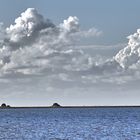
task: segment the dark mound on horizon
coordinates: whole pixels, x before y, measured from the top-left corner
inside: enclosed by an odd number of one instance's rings
[[[2,104],[0,107],[3,108],[10,108],[10,105],[5,105],[7,104],[3,103]]]
[[[57,108],[58,107],[62,107],[57,103],[55,103],[51,106]]]

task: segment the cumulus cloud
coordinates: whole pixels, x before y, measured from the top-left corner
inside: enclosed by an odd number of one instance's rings
[[[5,29],[1,23],[0,42],[0,78],[8,78],[14,79],[31,77],[33,80],[33,77],[38,77],[42,78],[41,81],[45,78],[47,82],[49,87],[56,86],[78,86],[82,87],[87,86],[91,86],[96,83],[113,83],[120,84],[125,83],[132,80],[134,76],[139,75],[138,70],[133,75],[133,70],[139,67],[140,43],[140,33],[139,29],[134,35],[129,36],[129,42],[127,46],[123,49],[118,52],[114,57],[107,58],[96,54],[95,48],[93,49],[91,45],[90,48],[86,47],[75,47],[74,43],[75,39],[80,38],[99,37],[103,32],[93,27],[88,30],[81,30],[80,28],[79,19],[75,16],[73,17],[71,16],[58,25],[56,25],[48,19],[46,19],[33,8],[29,8],[18,17],[15,21],[16,22]],[[107,50],[114,47],[110,46]],[[90,53],[94,50],[93,55]],[[105,49],[104,45],[101,49]],[[122,45],[118,45],[121,46],[122,49]]]
[[[66,21],[65,19],[61,25],[60,23],[60,26],[64,31],[69,33],[76,32],[80,30],[79,27],[79,20],[75,15],[74,17],[70,16]]]
[[[128,68],[135,65],[135,66],[138,65],[139,65],[140,61],[140,29],[138,29],[137,32],[132,35],[128,36],[129,41],[127,46],[123,49],[118,52],[115,57],[114,57],[117,62],[124,68]]]
[[[91,61],[89,56],[79,49],[74,49],[72,46],[75,36],[81,36],[85,37],[92,36],[97,36],[102,32],[95,28],[84,31],[80,29],[79,20],[76,16],[73,17],[71,16],[58,25],[56,25],[49,20],[50,19],[45,19],[42,15],[38,13],[36,9],[32,8],[28,8],[25,12],[21,13],[19,18],[15,19],[15,23],[4,29],[1,23],[1,27],[0,38],[0,75],[3,76],[8,74],[37,75],[45,73],[53,73],[67,71],[77,71],[84,70],[88,69],[91,65],[90,66]]]
[[[31,37],[35,36],[38,32],[46,28],[49,28],[54,27],[54,24],[48,20],[45,20],[42,15],[39,14],[36,10],[37,9],[31,8],[30,8],[25,11],[26,12],[21,13],[21,16],[16,19],[15,20],[15,24],[13,25],[9,25],[11,26],[7,28],[6,31],[9,36],[10,41],[16,42],[20,42],[20,43],[25,40],[26,41],[29,39],[27,38],[31,39]]]

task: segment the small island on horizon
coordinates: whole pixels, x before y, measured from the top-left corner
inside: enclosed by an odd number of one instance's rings
[[[10,108],[10,105],[5,105],[7,104],[3,103],[1,104],[1,108]]]
[[[80,105],[82,106],[61,106],[60,104],[56,103],[54,103],[50,106],[12,106],[5,104],[7,103],[2,103],[0,107],[0,109],[8,109],[6,108],[11,109],[13,108],[14,109],[18,108],[16,109],[20,108],[18,109],[23,108],[117,108],[132,107],[140,107],[140,105],[118,105],[114,106],[116,105],[110,106],[112,105],[107,105],[93,106],[87,106],[89,105],[85,106]]]

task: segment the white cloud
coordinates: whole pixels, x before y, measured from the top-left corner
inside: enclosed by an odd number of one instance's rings
[[[140,60],[140,29],[138,29],[137,32],[132,35],[128,36],[129,41],[127,46],[123,49],[118,52],[115,57],[114,57],[117,62],[124,68],[127,68],[134,65],[138,65]]]
[[[94,47],[96,46],[77,47],[73,45],[76,38],[81,38],[96,37],[100,36],[103,32],[93,27],[87,31],[80,29],[79,20],[76,16],[73,17],[71,16],[58,25],[54,25],[49,19],[46,19],[41,15],[33,8],[29,8],[24,12],[16,19],[14,24],[4,30],[5,29],[1,30],[0,35],[0,77],[10,79],[27,78],[35,79],[33,78],[39,77],[44,83],[40,82],[42,86],[45,83],[47,83],[49,87],[59,87],[63,86],[68,87],[78,86],[81,87],[92,86],[96,83],[103,84],[108,83],[106,84],[114,83],[119,85],[135,79],[139,73],[138,74],[140,48],[139,41],[139,29],[136,34],[129,36],[129,42],[127,47],[118,52],[116,56],[112,57],[113,53],[109,58],[107,53],[106,57],[99,55],[99,52],[103,51],[107,49],[107,51],[112,50],[114,46],[108,46],[110,47],[102,46]],[[123,44],[115,46],[116,51],[121,48]],[[97,51],[96,50],[98,47],[98,51],[98,55],[95,55]]]
[[[78,32],[80,30],[79,27],[79,20],[75,15],[74,17],[70,16],[66,21],[65,19],[61,25],[60,23],[60,28],[61,28],[65,31],[63,32],[73,33],[74,32]]]
[[[41,30],[47,28],[53,27],[54,25],[49,20],[45,20],[42,15],[39,14],[36,10],[37,9],[32,8],[28,8],[25,12],[21,13],[21,16],[16,19],[15,20],[15,24],[13,25],[9,25],[11,26],[6,29],[7,34],[9,35],[10,41],[17,42],[21,42],[23,40],[27,41],[28,37],[30,39],[31,36],[33,36]]]
[[[97,29],[93,28],[88,30],[89,31],[84,31],[80,30],[79,22],[79,18],[70,16],[69,18],[65,20],[57,26],[52,23],[49,19],[46,19],[41,15],[33,8],[29,8],[24,12],[20,14],[22,15],[15,20],[15,24],[13,24],[8,27],[2,32],[3,38],[1,38],[0,57],[0,66],[1,68],[0,73],[2,77],[6,74],[18,74],[20,73],[24,75],[36,75],[45,73],[48,71],[54,72],[61,71],[77,71],[84,70],[90,67],[88,62],[90,57],[81,50],[72,48],[70,45],[73,41],[75,35],[78,36],[89,36],[95,34],[99,34]]]

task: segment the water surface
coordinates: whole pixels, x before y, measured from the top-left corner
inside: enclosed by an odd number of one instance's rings
[[[140,140],[140,108],[135,108],[129,107],[131,108],[41,108],[19,109],[0,109],[0,140]]]

